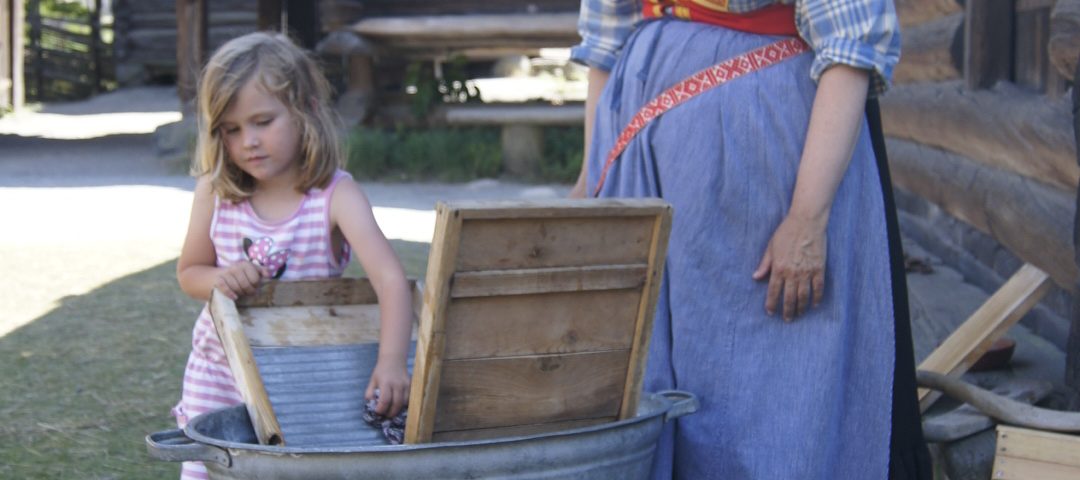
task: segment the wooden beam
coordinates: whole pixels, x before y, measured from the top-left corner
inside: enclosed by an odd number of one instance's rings
[[[988,88],[1002,80],[1010,80],[1012,70],[1014,0],[982,0],[965,2],[964,78],[966,87],[972,89]]]
[[[1071,128],[1073,115],[1067,99],[1054,99],[1004,83],[990,90],[973,91],[964,89],[959,81],[928,84],[897,85],[881,98],[883,128],[886,136],[907,140],[952,152],[995,168],[1037,180],[1072,195],[1080,179],[1080,171],[1076,159],[1076,141]]]
[[[968,158],[912,142],[888,138],[889,161],[894,185],[926,199],[948,213],[991,237],[1023,261],[1034,265],[1047,272],[1063,290],[1075,291],[1080,271],[1074,261],[1072,220],[1075,209],[1075,193],[1061,191],[1002,170],[987,167]]]
[[[987,350],[993,342],[999,338],[1034,306],[1049,290],[1052,285],[1048,274],[1029,264],[1025,264],[936,349],[919,365],[918,369],[939,373],[952,377],[958,377],[965,373]],[[918,391],[921,411],[925,411],[942,393],[923,388]]]

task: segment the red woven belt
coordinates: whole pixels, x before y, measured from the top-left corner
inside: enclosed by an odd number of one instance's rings
[[[770,66],[809,50],[809,46],[799,38],[787,38],[731,58],[696,73],[669,88],[646,104],[638,111],[620,134],[614,146],[608,154],[593,196],[597,196],[605,181],[608,171],[632,139],[651,121],[672,108],[704,92],[744,75]]]

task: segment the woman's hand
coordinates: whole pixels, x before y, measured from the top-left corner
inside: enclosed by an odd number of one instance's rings
[[[268,271],[263,267],[259,266],[252,262],[246,260],[235,263],[220,271],[215,280],[213,287],[217,289],[235,301],[239,296],[254,293],[261,279],[270,276]]]
[[[869,72],[837,63],[825,70],[820,79],[813,105],[805,143],[788,214],[775,231],[753,276],[754,280],[770,279],[764,308],[772,316],[782,295],[784,320],[790,321],[821,302],[825,287],[826,229],[834,196],[851,160],[858,134],[861,130],[867,91],[869,86]]]
[[[385,361],[380,359],[373,370],[371,379],[365,393],[365,399],[370,400],[376,398],[375,391],[379,390],[378,402],[375,409],[376,413],[392,418],[408,405],[410,390],[410,378],[405,363],[401,361]]]
[[[803,314],[812,306],[816,307],[822,300],[825,284],[825,262],[827,253],[826,232],[826,221],[789,214],[778,227],[774,233],[753,276],[754,280],[762,280],[768,277],[768,286],[765,308],[769,315],[774,315],[778,303],[782,299],[783,317],[785,321],[790,321]]]

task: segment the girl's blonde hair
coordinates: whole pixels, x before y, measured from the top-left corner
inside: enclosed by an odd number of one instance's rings
[[[262,32],[256,32],[230,40],[215,52],[203,70],[198,87],[198,138],[192,171],[195,176],[209,175],[215,193],[229,201],[238,201],[251,197],[255,180],[227,159],[227,153],[221,133],[222,118],[235,99],[240,89],[251,79],[256,79],[261,87],[285,104],[300,128],[300,177],[296,187],[302,194],[315,187],[323,188],[330,182],[336,169],[344,167],[344,156],[339,133],[340,121],[330,105],[330,86],[314,60],[282,34]]]

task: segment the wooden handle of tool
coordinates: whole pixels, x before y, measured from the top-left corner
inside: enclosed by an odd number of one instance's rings
[[[210,299],[210,311],[238,390],[244,399],[251,421],[260,444],[284,446],[284,439],[260,375],[249,343],[244,331],[235,302],[226,295],[214,289]]]

